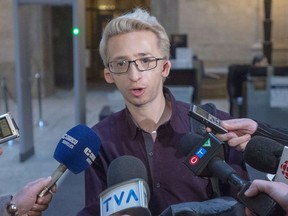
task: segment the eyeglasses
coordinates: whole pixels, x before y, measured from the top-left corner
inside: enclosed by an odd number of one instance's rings
[[[145,71],[153,69],[157,67],[157,62],[160,60],[165,60],[165,58],[146,57],[142,58],[141,58],[129,61],[130,60],[125,60],[113,61],[109,62],[108,65],[110,72],[116,74],[122,74],[127,73],[131,63],[134,63],[138,71],[142,72]]]

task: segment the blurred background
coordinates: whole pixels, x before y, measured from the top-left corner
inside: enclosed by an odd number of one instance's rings
[[[177,35],[184,36],[185,40],[179,45],[190,48],[193,55],[204,61],[205,70],[207,74],[213,73],[228,74],[228,67],[232,64],[250,64],[254,56],[264,52],[264,43],[269,58],[273,65],[288,65],[288,20],[286,19],[288,11],[288,2],[284,0],[255,0],[251,1],[247,0],[238,1],[220,0],[135,0],[83,0],[84,6],[83,16],[85,27],[78,33],[85,36],[84,46],[85,50],[81,54],[85,60],[84,64],[88,82],[103,81],[102,64],[98,52],[98,46],[101,35],[102,28],[109,19],[134,7],[138,6],[148,9],[163,25],[173,40],[172,48],[177,42]],[[43,96],[52,95],[56,88],[71,88],[73,84],[73,38],[77,32],[73,32],[73,28],[78,28],[73,24],[72,15],[73,9],[70,2],[75,2],[75,0],[52,1],[42,0],[1,0],[0,5],[0,79],[5,77],[13,97],[16,93],[15,70],[15,46],[17,46],[15,39],[14,11],[13,4],[18,4],[21,30],[25,31],[25,35],[21,35],[21,42],[27,46],[25,55],[29,55],[29,73],[32,80],[37,72],[41,74]],[[32,82],[31,88],[33,95],[37,95],[37,82]],[[264,32],[264,25],[266,25],[266,39]]]

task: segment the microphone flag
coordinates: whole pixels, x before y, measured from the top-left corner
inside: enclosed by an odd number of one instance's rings
[[[275,180],[274,181],[278,182],[282,182],[288,184],[288,148],[286,145],[283,150],[279,165],[275,176]]]

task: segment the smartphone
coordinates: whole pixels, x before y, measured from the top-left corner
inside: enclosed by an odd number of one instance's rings
[[[212,129],[214,132],[222,134],[227,133],[228,131],[220,125],[221,121],[221,120],[211,114],[198,106],[194,105],[193,105],[192,109],[193,110],[188,112],[188,115],[206,126]]]
[[[13,118],[9,112],[2,115],[0,115],[0,144],[1,144],[8,141],[16,138],[19,137],[19,130]]]

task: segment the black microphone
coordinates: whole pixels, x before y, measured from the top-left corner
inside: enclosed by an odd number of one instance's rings
[[[218,139],[215,135],[211,133],[207,133],[205,137],[195,134],[190,133],[185,135],[181,140],[181,150],[186,156],[184,163],[195,175],[199,176],[203,176],[207,175],[208,177],[212,176],[217,177],[223,181],[228,183],[238,191],[236,199],[238,200],[251,210],[255,214],[260,216],[277,215],[285,215],[284,211],[271,197],[264,193],[260,193],[256,196],[252,197],[247,197],[243,194],[249,187],[251,183],[241,178],[234,169],[227,164],[224,160],[224,143]]]
[[[246,146],[245,150],[243,153],[245,162],[251,166],[252,167],[260,171],[273,174],[276,174],[282,154],[284,147],[284,145],[283,145],[278,142],[268,138],[261,136],[253,136]]]
[[[108,168],[107,173],[107,184],[108,188],[100,194],[100,206],[101,216],[108,216],[113,215],[118,216],[127,214],[128,215],[152,216],[148,208],[148,204],[150,197],[150,193],[149,188],[147,183],[148,179],[147,172],[145,166],[141,160],[133,156],[126,155],[117,158],[112,161]]]

